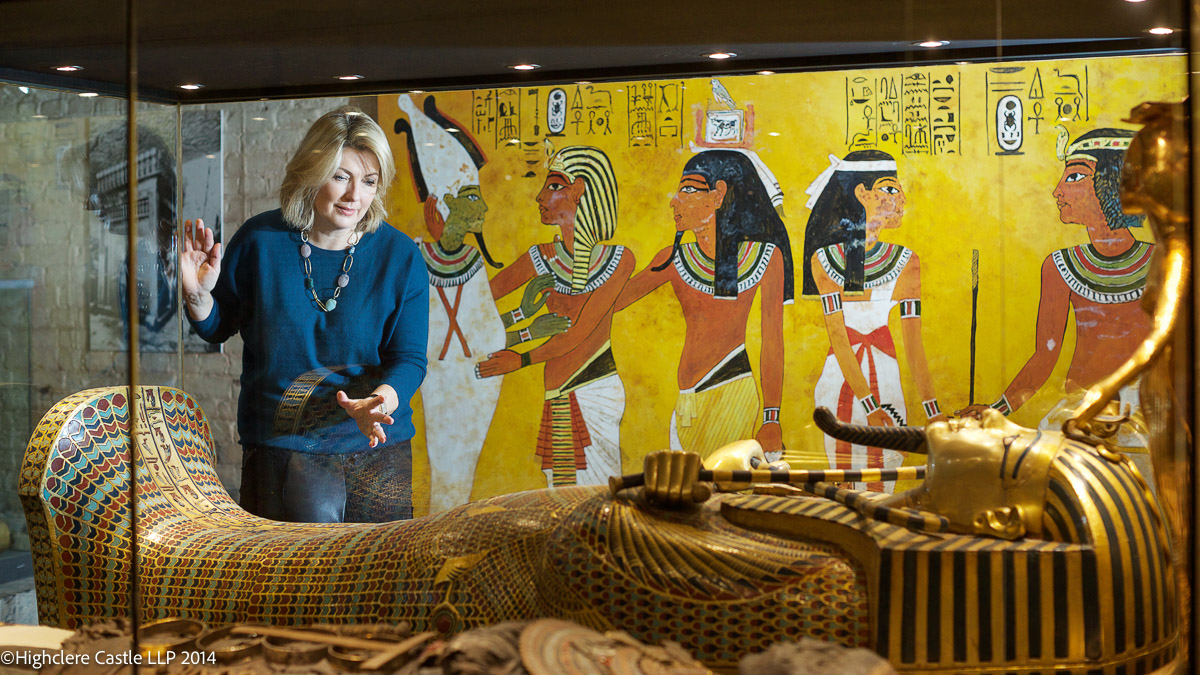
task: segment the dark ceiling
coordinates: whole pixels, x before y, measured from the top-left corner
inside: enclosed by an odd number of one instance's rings
[[[1185,47],[1186,2],[1179,0],[851,0],[815,2],[806,0],[607,0],[603,2],[511,0],[434,0],[423,3],[352,0],[319,3],[302,0],[196,0],[188,3],[136,0],[138,95],[149,100],[199,102],[294,96],[366,94],[400,90],[732,72],[804,70],[861,65],[1109,53],[1149,53]],[[126,0],[0,0],[0,81],[121,95],[126,90]],[[716,50],[736,52],[736,59],[717,63],[701,55]],[[932,38],[951,41],[936,51],[913,46],[913,42]],[[1173,36],[1159,37],[1145,32],[1156,25],[1177,29]],[[507,67],[525,61],[543,66],[524,74]],[[85,69],[65,76],[53,69],[68,63]],[[178,84],[203,83],[200,91],[181,91]],[[334,78],[348,73],[364,79],[347,83]]]

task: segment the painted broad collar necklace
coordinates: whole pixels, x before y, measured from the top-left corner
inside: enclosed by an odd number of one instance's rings
[[[436,241],[422,243],[421,250],[428,272],[431,286],[450,287],[466,284],[482,267],[481,253],[472,246],[463,244],[456,251],[448,252]]]
[[[1100,254],[1091,243],[1056,251],[1050,255],[1058,271],[1071,291],[1091,301],[1102,304],[1114,304],[1138,300],[1144,292],[1154,245],[1142,241],[1138,241],[1125,252],[1111,257]]]
[[[895,280],[903,270],[912,254],[911,250],[901,245],[877,241],[866,253],[864,261],[863,289],[876,288]],[[840,286],[844,287],[846,266],[845,249],[841,243],[820,250],[819,260],[830,279]]]
[[[679,254],[674,259],[674,266],[681,279],[689,286],[710,295],[715,295],[715,261],[704,253],[697,242],[688,242],[680,246]],[[737,289],[740,294],[756,286],[762,280],[775,248],[774,244],[763,242],[740,242],[738,249]]]
[[[621,259],[624,247],[599,244],[592,249],[586,283],[583,289],[577,292],[572,289],[572,271],[573,259],[567,252],[562,242],[557,240],[552,243],[552,255],[544,257],[538,244],[529,249],[530,258],[538,274],[552,273],[554,277],[556,291],[565,295],[574,295],[588,293],[597,289],[607,281],[615,271]]]

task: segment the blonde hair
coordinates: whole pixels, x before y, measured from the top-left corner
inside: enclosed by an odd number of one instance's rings
[[[333,176],[341,162],[343,149],[348,147],[373,154],[379,163],[379,179],[377,193],[355,230],[364,233],[374,232],[386,216],[385,199],[387,190],[395,176],[395,164],[386,136],[381,128],[371,117],[354,107],[345,106],[322,116],[314,122],[286,167],[285,177],[279,193],[284,220],[305,233],[313,226],[315,198],[321,187]]]

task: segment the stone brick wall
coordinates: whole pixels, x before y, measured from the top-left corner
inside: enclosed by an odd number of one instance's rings
[[[30,428],[57,400],[82,389],[128,382],[126,353],[89,350],[86,294],[92,214],[84,208],[84,197],[61,170],[63,153],[84,143],[97,128],[121,122],[125,114],[125,102],[106,98],[84,98],[68,93],[0,85],[0,280],[32,279],[32,381],[0,383],[30,405],[0,404],[0,428]],[[313,120],[322,113],[346,103],[348,99],[305,99],[206,106],[224,112],[224,239],[228,239],[242,222],[256,213],[277,207],[277,195],[286,162]],[[203,405],[211,423],[218,456],[217,471],[234,498],[238,495],[241,453],[236,441],[236,404],[241,363],[241,340],[234,336],[220,353],[184,355],[181,363],[178,354],[142,353],[140,375],[142,383],[183,387]],[[0,516],[12,528],[14,548],[28,549],[28,539],[15,485],[25,444],[0,435]],[[175,108],[148,104],[139,110],[139,122],[160,128],[165,138],[174,139]],[[26,328],[25,318],[6,313],[0,320],[0,345],[14,343]],[[0,373],[23,372],[27,351],[9,350],[0,355]]]

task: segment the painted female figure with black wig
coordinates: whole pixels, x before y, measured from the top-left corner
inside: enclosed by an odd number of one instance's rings
[[[618,375],[610,343],[611,324],[615,301],[635,266],[634,255],[622,246],[602,244],[615,235],[618,212],[618,189],[614,170],[605,152],[589,146],[567,146],[551,156],[546,180],[536,199],[542,223],[559,228],[554,241],[532,246],[525,255],[490,279],[492,294],[497,299],[548,277],[552,282],[544,302],[551,315],[565,320],[566,328],[535,348],[520,352],[508,349],[495,352],[477,365],[477,377],[502,375],[536,363],[544,363],[545,401],[536,451],[550,486],[607,484],[608,476],[621,475],[620,423],[625,407],[624,387]],[[502,317],[506,326],[527,326],[518,330],[519,343],[537,339],[529,315],[520,307]]]
[[[780,412],[783,382],[783,306],[793,300],[791,248],[784,223],[773,206],[770,193],[755,164],[749,152],[733,150],[707,150],[692,157],[684,167],[677,192],[671,200],[676,229],[674,244],[659,251],[649,266],[630,280],[617,303],[621,310],[668,281],[681,305],[687,331],[677,373],[679,392],[671,422],[671,448],[696,452],[704,456],[732,441],[755,437],[771,460],[778,459],[783,449]],[[762,408],[746,348],[746,328],[755,294],[761,289],[762,338],[760,366],[762,385]],[[693,232],[696,241],[682,242],[684,233]]]
[[[901,331],[908,362],[927,420],[944,420],[932,386],[921,335],[921,284],[919,259],[911,249],[879,240],[883,230],[900,227],[906,201],[893,157],[882,151],[854,151],[841,160],[830,154],[831,165],[808,187],[810,215],[805,235],[804,296],[821,300],[830,349],[814,392],[815,405],[828,407],[844,422],[882,426],[907,425],[909,418],[902,388],[896,348],[887,322],[893,310],[899,306]],[[832,468],[876,468],[900,466],[904,457],[896,451],[854,445],[826,438],[826,452]],[[879,490],[886,486],[877,482],[866,487]]]

